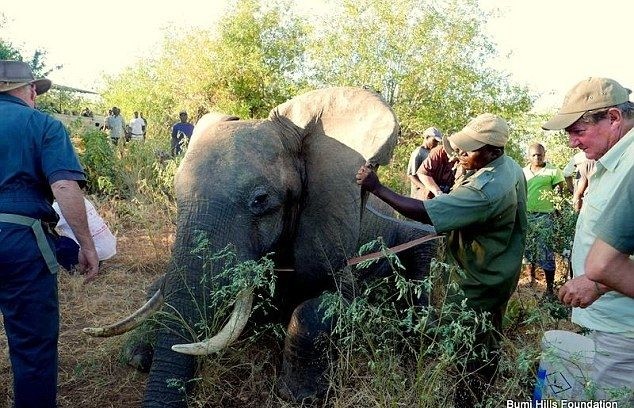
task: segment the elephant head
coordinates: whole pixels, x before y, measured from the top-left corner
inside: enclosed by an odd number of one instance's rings
[[[204,115],[197,124],[175,180],[176,198],[178,211],[176,236],[170,268],[166,275],[162,292],[172,312],[193,327],[197,318],[194,302],[185,293],[200,297],[204,288],[200,281],[203,260],[195,252],[197,232],[204,231],[211,253],[229,245],[233,246],[239,260],[254,260],[274,252],[276,267],[293,269],[290,279],[292,308],[296,307],[288,331],[300,331],[298,322],[315,313],[314,300],[324,291],[336,287],[331,272],[343,267],[347,258],[354,254],[358,246],[363,200],[355,178],[358,168],[366,162],[376,165],[387,164],[397,140],[398,126],[394,113],[378,94],[359,88],[339,87],[308,92],[292,99],[273,109],[266,120],[244,121],[217,114]],[[186,385],[193,376],[197,365],[194,357],[174,352],[185,350],[177,345],[201,340],[180,326],[168,324],[159,330],[145,398],[145,406],[185,406],[182,393],[167,386],[168,380],[179,379]],[[251,298],[246,292],[235,308],[232,319],[218,336],[185,351],[193,355],[215,350],[233,340],[244,325],[249,314]]]

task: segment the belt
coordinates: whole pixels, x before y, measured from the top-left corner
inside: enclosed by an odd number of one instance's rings
[[[26,226],[31,228],[35,235],[37,244],[50,272],[53,274],[57,273],[58,269],[58,264],[54,253],[49,244],[42,226],[42,222],[40,220],[25,216],[13,214],[0,213],[0,222],[4,222]]]

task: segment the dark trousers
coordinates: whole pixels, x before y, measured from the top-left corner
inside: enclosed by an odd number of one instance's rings
[[[51,408],[56,406],[56,398],[58,363],[57,349],[59,328],[59,311],[57,289],[57,275],[51,274],[42,258],[26,261],[0,262],[0,309],[3,316],[14,380],[14,403],[16,408]]]
[[[454,398],[454,408],[472,408],[484,402],[484,400],[489,391],[489,387],[496,381],[500,357],[500,341],[502,329],[502,321],[506,308],[506,304],[504,306],[496,310],[491,311],[490,317],[493,328],[490,330],[480,331],[476,331],[475,341],[473,347],[473,352],[466,357],[464,361],[458,363],[458,368],[462,374],[458,381]]]

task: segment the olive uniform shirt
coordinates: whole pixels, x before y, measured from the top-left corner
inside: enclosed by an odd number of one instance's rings
[[[521,268],[527,230],[526,211],[526,182],[521,167],[510,157],[503,155],[479,170],[468,172],[457,180],[451,192],[423,202],[437,232],[449,232],[448,241],[449,250],[466,276],[453,276],[465,295],[455,294],[451,300],[456,301],[466,298],[467,305],[477,311],[503,312],[510,297],[516,288]]]

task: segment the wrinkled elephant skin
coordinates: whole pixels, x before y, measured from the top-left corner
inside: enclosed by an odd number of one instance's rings
[[[166,275],[163,290],[168,307],[163,310],[176,315],[193,328],[198,316],[189,295],[202,298],[205,287],[199,282],[203,263],[194,253],[197,232],[204,231],[207,235],[210,254],[232,244],[240,261],[256,260],[269,253],[275,253],[276,267],[294,270],[284,281],[281,290],[288,292],[281,307],[289,309],[288,336],[285,341],[282,371],[277,389],[284,398],[298,401],[322,396],[328,385],[325,375],[328,370],[330,350],[327,341],[333,321],[324,319],[319,307],[323,293],[339,290],[342,296],[353,296],[355,281],[337,281],[347,259],[355,255],[360,243],[368,242],[381,233],[389,245],[401,243],[429,233],[413,223],[403,222],[362,209],[364,200],[354,176],[362,164],[384,165],[388,163],[397,140],[398,126],[395,115],[379,95],[360,88],[329,88],[303,94],[273,109],[268,119],[257,121],[242,121],[216,114],[208,114],[198,122],[175,181],[178,211],[176,239],[170,268]],[[197,367],[196,358],[171,351],[173,345],[200,341],[194,334],[184,330],[181,325],[167,323],[159,329],[144,402],[146,407],[186,407],[183,394],[177,387],[167,387],[168,380],[177,380],[188,389]],[[403,253],[411,277],[421,278],[429,268],[430,244]]]

